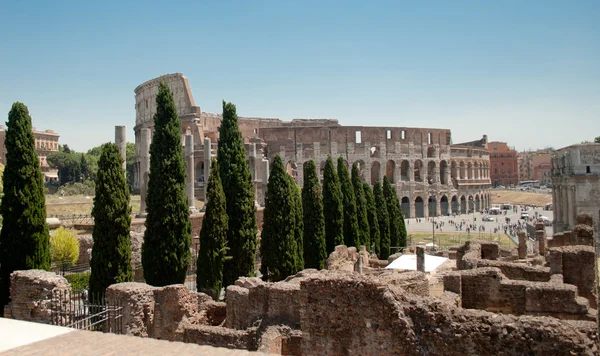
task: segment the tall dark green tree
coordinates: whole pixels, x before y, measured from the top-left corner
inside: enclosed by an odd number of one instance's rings
[[[181,142],[181,125],[177,112],[172,93],[167,84],[161,81],[156,99],[157,111],[154,117],[154,134],[150,148],[150,167],[148,187],[146,202],[147,209],[146,228],[142,250],[142,260],[145,281],[149,284],[155,286],[184,283],[191,258],[190,248],[191,240],[191,224],[189,218],[189,208],[185,191],[185,181],[186,173]]]
[[[387,204],[381,184],[378,182],[376,182],[373,188],[375,203],[377,211],[377,217],[379,224],[380,239],[379,248],[379,258],[386,261],[390,254],[390,225]]]
[[[300,191],[301,189],[291,175],[287,174],[288,182],[291,196],[293,200],[294,228],[294,236],[296,243],[296,267],[297,271],[304,269],[304,254],[303,231],[304,229],[302,200]]]
[[[389,216],[390,218],[390,245],[396,247],[406,247],[406,229],[404,225],[404,220],[399,200],[395,190],[386,176],[384,177],[383,192],[385,198]]]
[[[81,175],[84,181],[89,178],[89,170],[87,161],[84,153],[81,153],[80,168]]]
[[[370,243],[374,249],[374,252],[379,256],[380,240],[379,222],[377,214],[377,207],[372,189],[367,183],[363,183],[363,188],[366,204],[366,208],[369,226]]]
[[[103,295],[107,287],[112,284],[133,281],[133,274],[131,262],[130,226],[131,218],[130,196],[122,168],[122,159],[117,145],[113,143],[107,143],[102,146],[102,152],[98,165],[94,204],[92,211],[92,216],[95,222],[92,235],[94,243],[92,250],[90,285],[90,291],[93,296]]]
[[[228,255],[230,259],[225,262],[223,280],[224,286],[232,285],[239,277],[254,275],[255,266],[257,226],[255,212],[255,199],[251,174],[246,160],[244,147],[241,132],[238,125],[238,119],[235,104],[223,102],[223,119],[219,131],[219,141],[217,159],[219,166],[220,175],[225,193],[227,214],[229,218],[227,238],[228,246]]]
[[[2,178],[4,191],[4,195],[0,204],[0,213],[3,219],[3,224],[0,234],[0,313],[9,301],[10,274],[15,270],[38,269],[49,270],[51,262],[48,227],[46,221],[45,200],[42,175],[38,158],[36,153],[31,121],[28,109],[23,103],[15,102],[8,115],[7,129],[5,137],[6,157],[6,165]]]
[[[328,157],[325,164],[323,182],[323,199],[325,223],[326,248],[327,254],[333,252],[336,246],[344,243],[344,220],[343,197],[339,180],[331,157]]]
[[[226,211],[226,205],[225,196],[220,178],[218,166],[213,158],[207,189],[207,201],[205,213],[200,234],[200,249],[197,262],[197,290],[211,295],[213,299],[218,300],[223,284],[223,267],[227,253],[227,240],[228,218]]]
[[[295,210],[296,199],[291,189],[290,180],[280,157],[276,154],[271,168],[265,202],[263,230],[261,236],[260,252],[261,256],[261,272],[266,280],[279,281],[298,272],[297,250],[297,244],[295,236],[296,230],[296,220],[297,214]]]
[[[359,229],[359,240],[361,245],[365,245],[368,250],[371,248],[369,224],[367,212],[367,204],[359,169],[357,163],[354,163],[352,167],[351,177],[356,203],[357,217]]]
[[[303,170],[304,184],[302,191],[302,198],[304,229],[303,240],[305,268],[323,269],[325,266],[327,255],[325,239],[325,224],[323,208],[323,199],[319,182],[319,178],[317,174],[315,162],[311,160],[304,164]]]
[[[340,155],[337,162],[337,170],[341,188],[343,199],[344,223],[344,243],[348,246],[360,246],[361,242],[360,240],[359,227],[357,218],[356,199],[354,193],[354,189],[351,182],[349,173],[344,160]]]

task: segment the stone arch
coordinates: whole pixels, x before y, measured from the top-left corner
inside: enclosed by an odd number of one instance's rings
[[[458,214],[460,210],[459,207],[459,203],[458,199],[456,195],[454,195],[451,200],[451,203],[452,211],[454,214]]]
[[[449,204],[448,197],[445,195],[443,195],[440,200],[440,212],[441,216],[448,216],[449,210]]]
[[[453,180],[459,179],[459,172],[458,165],[456,161],[452,160],[451,163],[451,179],[455,179]]]
[[[410,218],[412,217],[412,213],[410,210],[410,200],[407,196],[403,196],[401,200],[401,207],[405,218]]]
[[[396,180],[395,182],[395,162],[392,160],[388,160],[386,163],[386,176],[390,182],[391,184],[395,184]]]
[[[476,212],[479,212],[481,209],[480,202],[480,198],[479,194],[476,194],[474,200],[474,207]]]
[[[466,179],[466,166],[464,161],[460,161],[459,166],[459,179],[463,180]]]
[[[374,161],[371,166],[371,184],[373,185],[377,182],[381,182],[381,175],[380,177],[381,171],[381,166],[379,162],[378,161]]]
[[[467,179],[472,180],[473,178],[473,166],[472,162],[469,161],[467,164]]]
[[[429,196],[428,199],[428,216],[430,217],[434,217],[438,215],[437,212],[437,201],[435,197],[436,196]]]
[[[448,164],[446,160],[442,160],[440,163],[440,182],[445,185],[449,184],[447,177],[448,177],[448,171],[449,169]]]
[[[205,182],[205,178],[204,174],[205,168],[204,161],[197,161],[195,165],[195,170],[194,175],[196,182],[200,182],[201,183]]]
[[[435,147],[431,146],[430,145],[427,149],[427,158],[435,158]]]
[[[419,196],[418,195],[415,199],[415,217],[419,218],[423,218],[424,216],[424,203],[423,199]]]
[[[467,212],[467,201],[465,195],[462,195],[460,199],[460,213],[462,214],[466,214]]]
[[[323,185],[324,179],[324,171],[326,163],[326,160],[322,160],[324,161],[320,161],[319,165],[318,163],[319,170],[318,172],[319,176],[319,180],[321,184],[322,185]]]
[[[423,163],[421,160],[417,159],[414,163],[414,180],[418,182],[422,182],[423,180],[422,169],[423,171]]]
[[[479,165],[479,164],[476,160],[473,165],[474,169],[473,167],[474,174],[473,172],[473,179],[478,179],[480,178]]]
[[[474,199],[473,195],[469,195],[468,198],[468,213],[474,212]]]
[[[427,171],[427,180],[429,184],[437,183],[436,182],[436,165],[435,161],[432,160],[428,162]]]
[[[366,172],[366,165],[364,161],[362,160],[358,160],[353,163],[357,165],[359,171],[359,175],[361,179],[363,182],[367,182]]]
[[[410,168],[410,162],[407,160],[403,160],[401,163],[401,180],[404,181],[409,181],[410,179],[410,174],[409,176]]]
[[[298,163],[293,160],[289,160],[286,165],[286,171],[289,175],[293,177],[296,182],[298,178]]]

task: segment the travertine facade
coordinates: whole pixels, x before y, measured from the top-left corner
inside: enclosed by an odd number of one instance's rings
[[[402,202],[403,213],[408,217],[423,217],[465,213],[484,209],[490,205],[490,158],[486,135],[480,140],[463,144],[452,145],[450,130],[425,128],[340,126],[336,120],[327,119],[319,120],[299,119],[286,122],[277,119],[240,117],[239,124],[246,147],[247,156],[255,184],[257,201],[261,205],[264,200],[263,184],[268,181],[268,162],[278,153],[286,163],[287,169],[299,184],[303,184],[303,163],[313,159],[321,171],[328,156],[344,158],[348,165],[359,164],[364,180],[372,184],[386,176],[392,181]],[[137,162],[134,187],[143,191],[144,172],[141,163],[147,143],[142,139],[141,131],[146,128],[153,130],[152,118],[156,110],[155,102],[159,81],[164,80],[173,92],[178,111],[182,121],[182,141],[187,130],[193,135],[194,153],[195,196],[201,200],[204,196],[204,186],[210,158],[216,154],[221,115],[205,113],[195,104],[187,78],[180,73],[161,76],[144,83],[136,88],[136,124],[135,129]],[[211,140],[207,147],[206,138]]]
[[[587,143],[569,146],[556,151],[552,160],[552,171],[554,222],[554,232],[561,232],[569,230],[576,225],[576,216],[581,213],[590,213],[593,219],[596,240],[600,234],[599,226],[600,220],[600,144],[592,143]],[[596,246],[600,246],[600,242],[596,241]]]

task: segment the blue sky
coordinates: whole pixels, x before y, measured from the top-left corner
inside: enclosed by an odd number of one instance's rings
[[[206,112],[220,112],[222,99],[236,103],[239,115],[291,118],[335,118],[345,125],[432,127],[452,129],[454,143],[478,139],[486,133],[490,140],[505,141],[519,149],[568,146],[600,135],[600,1],[510,1],[335,1],[331,0],[275,1],[78,1],[0,1],[0,114],[6,116],[14,100],[27,103],[37,129],[53,129],[62,135],[60,140],[80,152],[114,138],[114,125],[126,125],[131,142],[135,123],[134,88],[144,81],[167,73],[182,72],[189,78],[196,102]]]

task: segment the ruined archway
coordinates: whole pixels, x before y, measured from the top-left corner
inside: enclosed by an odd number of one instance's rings
[[[289,175],[293,177],[296,182],[297,182],[298,178],[298,166],[296,162],[292,160],[291,160],[287,162],[286,167],[286,171]]]
[[[430,196],[428,199],[428,216],[433,217],[437,216],[437,202],[435,197],[434,196]]]
[[[433,146],[429,146],[427,149],[427,158],[435,158],[435,148]]]
[[[445,195],[444,194],[440,200],[440,210],[441,216],[448,216],[449,214],[449,204],[448,197]]]
[[[401,199],[401,207],[405,218],[411,218],[412,216],[410,209],[410,199],[406,196]]]
[[[409,181],[410,164],[408,160],[403,160],[401,163],[401,180],[404,181]]]
[[[458,199],[456,195],[455,194],[452,198],[451,203],[452,208],[452,212],[455,214],[459,213],[459,204]]]
[[[460,213],[462,214],[466,214],[467,212],[467,203],[466,198],[463,194],[460,199]]]
[[[447,177],[448,177],[448,169],[449,169],[447,161],[443,160],[440,163],[440,182],[445,185],[449,184]]]
[[[388,160],[386,163],[386,176],[390,182],[391,184],[395,184],[395,162],[392,160]]]
[[[422,172],[423,166],[423,164],[421,160],[415,160],[414,165],[414,180],[417,182],[422,182],[423,180]]]
[[[433,184],[437,182],[436,171],[436,165],[434,161],[429,161],[428,164],[427,176],[427,180],[429,184]]]
[[[362,160],[358,160],[353,163],[356,164],[359,171],[359,175],[360,177],[363,182],[367,182],[366,171],[366,165],[364,161]]]
[[[380,177],[381,171],[381,166],[379,162],[378,161],[374,161],[371,166],[371,184],[373,185],[377,182],[381,182],[381,175]]]
[[[423,199],[419,196],[418,195],[415,199],[415,217],[419,218],[423,218],[424,216],[424,203]]]

